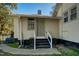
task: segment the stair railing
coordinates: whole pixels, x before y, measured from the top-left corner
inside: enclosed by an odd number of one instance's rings
[[[50,33],[48,32],[46,32],[46,36],[50,45],[50,48],[52,48],[52,37]]]
[[[34,31],[34,50],[36,50],[36,33]]]

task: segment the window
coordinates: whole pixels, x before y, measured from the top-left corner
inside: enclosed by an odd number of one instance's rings
[[[64,22],[68,22],[68,12],[65,12],[64,15]]]
[[[70,19],[73,20],[77,18],[77,7],[75,7],[71,9],[71,12]]]
[[[32,18],[28,18],[28,30],[34,30],[34,19]]]

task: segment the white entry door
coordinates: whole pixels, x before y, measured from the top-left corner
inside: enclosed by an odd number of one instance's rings
[[[40,36],[45,36],[45,21],[43,19],[39,19],[35,22],[37,22],[36,29],[37,27],[36,34],[37,32],[37,36],[42,37]]]

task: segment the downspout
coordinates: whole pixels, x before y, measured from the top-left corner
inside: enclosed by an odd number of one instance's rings
[[[22,38],[22,43],[21,41],[22,44],[22,48],[24,44],[23,35],[23,22],[21,20],[21,32],[22,36],[21,34]]]
[[[63,22],[62,24],[62,39],[63,37]],[[63,8],[63,3],[62,6],[62,12],[64,11]],[[63,13],[62,14],[63,17]],[[64,19],[63,18],[63,20],[64,20]]]

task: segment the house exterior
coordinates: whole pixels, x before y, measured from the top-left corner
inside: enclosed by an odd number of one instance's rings
[[[18,40],[29,40],[31,38],[38,39],[36,38],[41,39],[47,38],[47,32],[51,34],[50,35],[48,34],[51,39],[50,46],[51,44],[51,49],[52,47],[52,38],[62,39],[68,41],[79,43],[79,16],[78,18],[79,14],[79,4],[71,3],[59,3],[58,5],[57,3],[54,11],[53,16],[45,16],[40,14],[34,15],[29,15],[19,14],[15,14],[13,15],[14,19],[14,38],[18,38]],[[34,39],[34,50],[36,46],[36,45],[35,41],[36,42]]]
[[[60,38],[61,38],[68,41],[79,43],[79,16],[78,18],[79,14],[79,4],[77,3],[63,3],[61,4],[62,3],[58,4],[57,3],[54,14],[52,14],[56,17],[62,17],[62,18],[59,22],[59,30]]]
[[[14,38],[17,38],[21,43],[22,45],[22,40],[25,41],[30,39],[33,38],[33,40],[36,39],[46,39],[47,37],[47,33],[48,31],[51,35],[51,37],[55,38],[59,38],[59,17],[55,17],[40,15],[42,14],[33,15],[29,15],[19,14],[15,14],[14,16],[13,14],[14,24]]]
[[[36,35],[36,36],[40,38],[44,38],[45,37],[45,33],[48,32],[50,32],[52,36],[52,37],[57,38],[59,38],[59,18],[48,16],[35,15],[31,16],[33,15],[16,15],[12,16],[14,17],[14,37],[19,39],[20,41],[21,39],[28,40],[30,37],[31,39],[34,35],[34,31]],[[52,29],[53,29],[53,30],[52,31]],[[22,36],[23,36],[23,37],[22,38]]]

